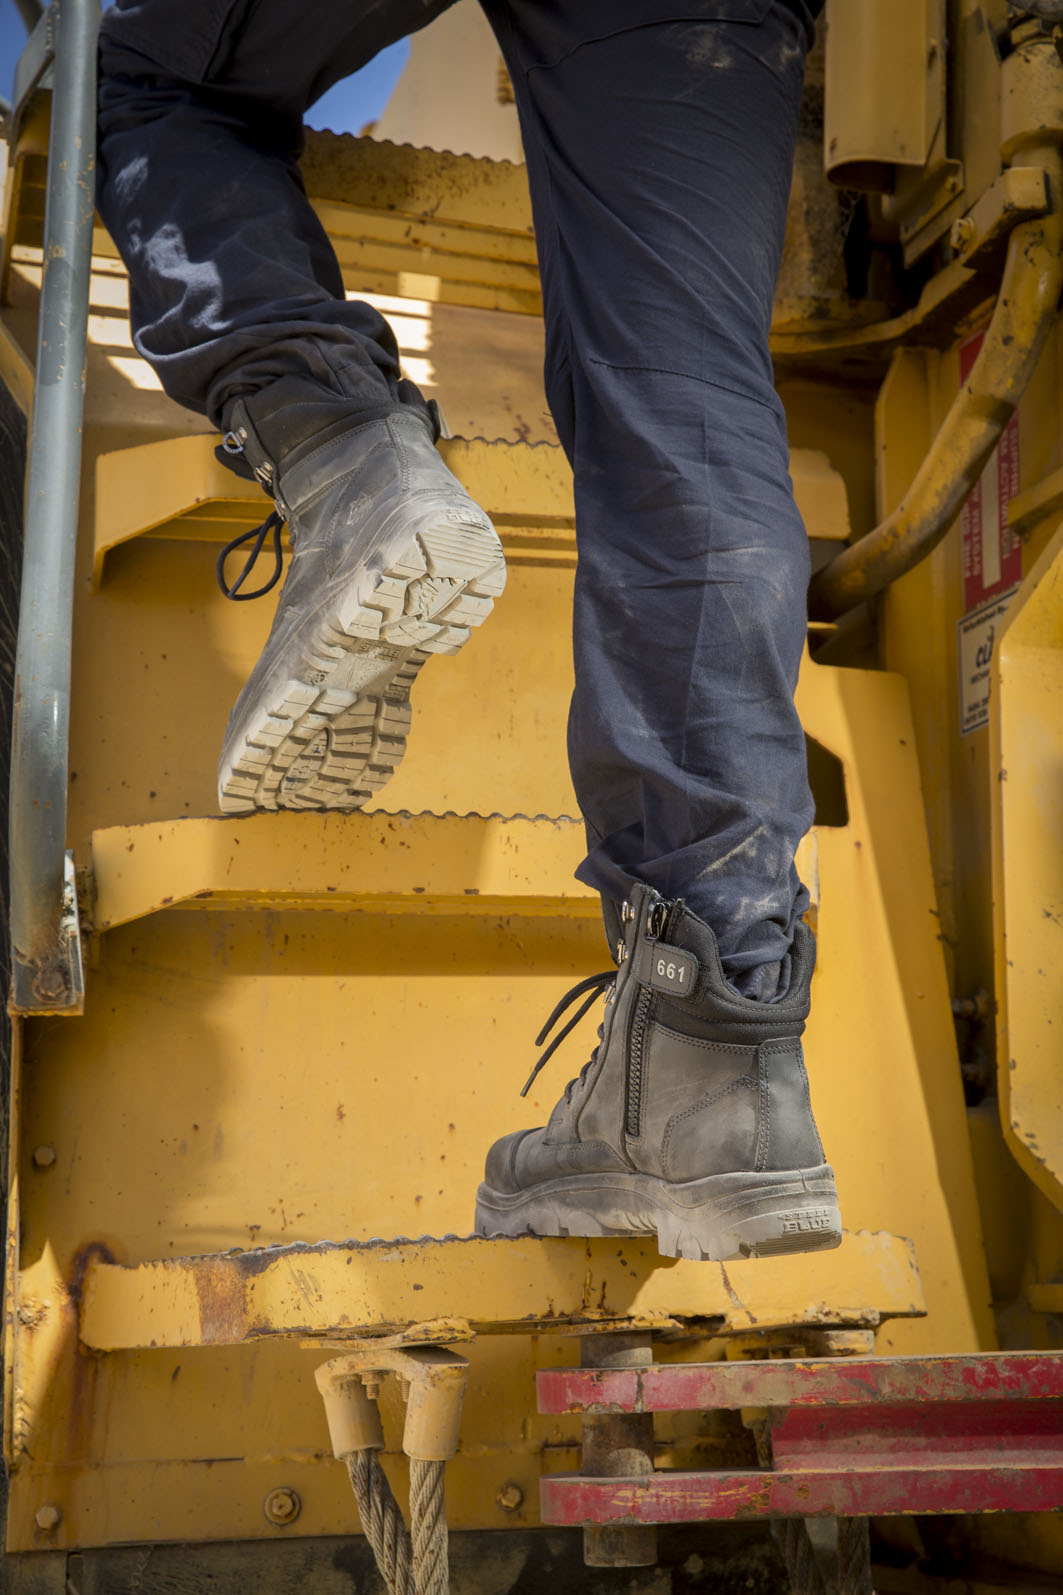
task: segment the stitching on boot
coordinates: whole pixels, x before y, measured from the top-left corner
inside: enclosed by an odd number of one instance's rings
[[[376,422],[364,422],[361,427],[355,427],[346,432],[330,438],[303,457],[289,469],[295,472],[301,471],[335,446],[341,439],[345,439],[366,428],[374,426]],[[382,440],[372,444],[364,459],[355,467],[347,467],[348,471],[360,470],[373,455],[386,446]],[[314,498],[338,485],[343,478],[344,472],[341,471],[334,480],[319,489],[315,490]],[[300,500],[300,508],[312,500]]]
[[[580,1161],[578,1154],[585,1152],[595,1152],[607,1153],[610,1158],[620,1158],[628,1170],[635,1170],[635,1165],[607,1141],[599,1139],[584,1141],[550,1141],[544,1136],[540,1145],[561,1154],[563,1159],[569,1166],[565,1172],[575,1173],[582,1172],[598,1172],[594,1170],[584,1170],[578,1166]],[[618,1173],[625,1171],[622,1169],[613,1169],[606,1172]]]
[[[716,1042],[693,1036],[674,1030],[658,1021],[654,1026],[656,1032],[679,1040],[684,1043],[705,1051],[754,1055],[758,1052],[758,1046],[754,1044]]]
[[[764,1058],[765,1052],[773,1050],[769,1045],[763,1045],[758,1051],[758,1096],[759,1114],[756,1149],[755,1169],[759,1172],[767,1169],[772,1127],[770,1097],[770,1087],[767,1077]]]
[[[797,1062],[800,1075],[803,1084],[804,1102],[813,1134],[815,1145],[818,1150],[821,1163],[826,1159],[821,1139],[812,1109],[809,1081],[803,1055],[803,1050],[798,1043],[797,1056]]]
[[[409,460],[406,445],[400,430],[394,425],[395,417],[388,417],[387,426],[400,466],[401,491],[405,494],[409,491],[410,473]]]
[[[697,1100],[694,1104],[675,1115],[669,1121],[662,1141],[661,1162],[662,1172],[665,1179],[671,1180],[670,1159],[670,1152],[673,1133],[683,1122],[726,1097],[741,1091],[752,1091],[756,1089],[755,1082],[747,1075],[739,1078]]]

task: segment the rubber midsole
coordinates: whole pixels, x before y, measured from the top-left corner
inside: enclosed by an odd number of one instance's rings
[[[483,1183],[477,1193],[476,1220],[480,1233],[655,1233],[669,1256],[677,1236],[690,1233],[714,1256],[723,1236],[781,1242],[796,1249],[836,1245],[841,1238],[841,1223],[833,1172],[828,1164],[809,1169],[757,1174],[748,1172],[710,1176],[696,1181],[675,1183],[645,1174],[620,1172],[557,1177],[518,1193],[500,1193]]]

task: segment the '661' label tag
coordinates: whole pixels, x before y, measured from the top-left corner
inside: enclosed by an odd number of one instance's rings
[[[698,961],[691,953],[677,948],[658,944],[650,947],[650,984],[656,989],[674,996],[683,996],[691,994],[695,987],[699,971]]]

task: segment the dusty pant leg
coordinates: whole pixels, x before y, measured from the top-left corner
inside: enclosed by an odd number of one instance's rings
[[[808,13],[774,0],[688,0],[689,20],[656,22],[661,0],[489,1],[486,6],[511,66],[528,159],[545,296],[548,398],[574,469],[579,556],[574,621],[576,684],[570,719],[569,759],[590,842],[579,876],[615,902],[635,879],[687,902],[717,933],[727,977],[748,995],[769,998],[789,982],[788,948],[808,897],[794,869],[794,850],[812,818],[804,739],[792,701],[805,634],[808,542],[793,499],[783,412],[773,387],[767,335],[790,182],[794,133],[810,32]]]
[[[285,377],[308,377],[317,385],[349,397],[353,411],[395,407],[398,366],[397,344],[385,320],[366,304],[347,303],[332,247],[307,201],[297,166],[304,112],[331,84],[361,66],[386,45],[433,19],[451,0],[245,0],[121,0],[104,18],[100,48],[98,208],[129,269],[134,342],[173,398],[220,423],[226,401]]]

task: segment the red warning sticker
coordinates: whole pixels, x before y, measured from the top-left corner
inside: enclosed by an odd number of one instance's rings
[[[997,448],[987,464],[979,481],[965,503],[961,516],[964,599],[963,609],[965,614],[979,608],[989,600],[1013,588],[1022,580],[1022,546],[1007,522],[1008,503],[1019,491],[1020,466],[1019,447],[1019,421],[1016,413],[1007,424]],[[960,382],[966,382],[982,344],[985,332],[980,332],[961,345],[959,351]]]

